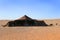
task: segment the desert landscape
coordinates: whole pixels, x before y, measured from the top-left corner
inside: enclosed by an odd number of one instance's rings
[[[9,26],[4,27],[2,26],[6,24],[10,21],[12,20],[0,20],[0,40],[60,40],[60,19],[50,19],[52,20],[47,19],[49,20],[45,20],[43,21],[47,24],[52,26],[18,26],[14,27],[13,25],[13,27],[9,27]],[[25,19],[27,17],[22,18]],[[39,21],[41,21],[40,19]]]

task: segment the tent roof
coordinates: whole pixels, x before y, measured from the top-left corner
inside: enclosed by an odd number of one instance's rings
[[[19,20],[28,20],[26,19],[31,20],[33,19],[31,18],[26,15],[22,16],[23,17],[16,19]]]

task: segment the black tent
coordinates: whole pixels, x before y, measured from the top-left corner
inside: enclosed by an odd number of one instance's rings
[[[11,26],[9,27],[16,26],[49,26],[43,21],[39,21],[32,19],[29,17],[25,15],[26,16],[24,16],[19,19],[13,21],[9,21],[6,25]]]

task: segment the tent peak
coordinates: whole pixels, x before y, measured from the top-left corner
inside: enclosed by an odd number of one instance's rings
[[[33,18],[31,18],[26,15],[25,15],[20,18],[16,20],[27,20],[25,19],[31,20]]]

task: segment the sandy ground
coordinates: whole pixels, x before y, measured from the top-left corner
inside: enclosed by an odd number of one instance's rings
[[[10,20],[0,20],[0,40],[60,40],[60,19],[56,20],[43,20],[48,24],[53,24],[53,26],[41,27],[2,27],[2,25],[4,25]],[[57,22],[57,26],[56,24]]]
[[[47,26],[49,27],[10,27],[0,28],[0,40],[60,40],[60,27],[58,26],[51,27]]]

